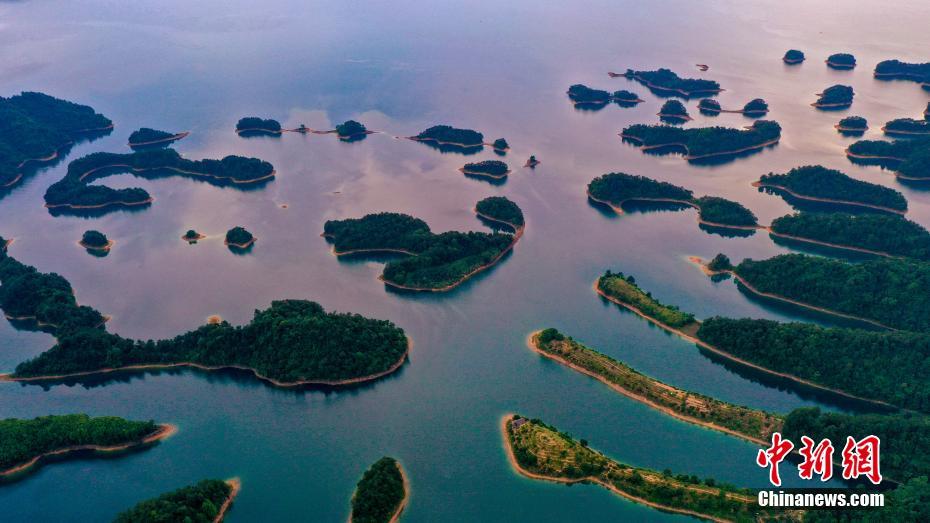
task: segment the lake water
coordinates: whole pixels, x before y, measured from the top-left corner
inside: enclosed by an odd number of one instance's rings
[[[694,210],[607,215],[586,202],[585,186],[593,178],[611,170],[639,174],[742,202],[765,223],[792,210],[783,200],[750,187],[761,174],[816,162],[902,191],[910,202],[909,218],[930,226],[930,193],[900,184],[877,167],[854,167],[841,152],[853,139],[838,136],[832,125],[848,114],[868,117],[874,139],[887,119],[920,115],[930,95],[911,82],[876,82],[871,69],[883,58],[928,61],[930,4],[916,1],[823,3],[718,1],[545,3],[535,2],[152,2],[0,2],[0,94],[37,90],[90,105],[116,122],[111,136],[73,148],[69,160],[94,151],[127,152],[126,139],[139,126],[192,133],[175,147],[188,158],[252,155],[274,163],[278,177],[260,191],[238,191],[175,177],[151,181],[120,175],[104,182],[116,187],[144,186],[156,199],[151,208],[90,219],[52,216],[42,205],[44,190],[63,176],[68,162],[41,171],[0,201],[0,235],[16,238],[10,252],[21,261],[69,278],[81,302],[112,316],[109,330],[133,338],[169,337],[202,324],[212,313],[239,324],[277,298],[313,299],[327,308],[393,320],[415,341],[409,361],[395,376],[349,390],[280,390],[236,374],[178,371],[51,387],[7,383],[0,386],[0,418],[79,412],[176,423],[181,431],[155,448],[116,459],[75,460],[54,464],[0,490],[4,521],[104,521],[143,499],[207,477],[241,477],[244,486],[227,521],[345,521],[353,488],[364,470],[383,454],[399,458],[409,474],[413,493],[403,521],[642,521],[683,519],[628,502],[599,487],[554,485],[517,476],[505,458],[498,422],[508,411],[541,418],[627,464],[716,478],[743,486],[764,487],[768,475],[754,464],[754,445],[665,417],[525,348],[527,333],[550,325],[669,384],[777,413],[807,404],[842,410],[850,406],[777,386],[713,362],[689,344],[598,298],[590,286],[606,268],[631,274],[658,298],[704,317],[719,315],[813,320],[748,298],[730,281],[713,283],[685,258],[690,255],[763,258],[789,251],[763,234],[727,239],[700,231]],[[424,219],[436,230],[486,230],[471,212],[475,202],[491,194],[511,197],[526,213],[527,232],[507,260],[450,293],[431,295],[390,293],[377,278],[384,264],[373,260],[337,260],[319,234],[325,221],[380,211],[401,211]],[[727,90],[717,98],[728,109],[762,96],[784,129],[780,145],[714,168],[692,166],[677,156],[655,157],[622,143],[615,133],[630,123],[654,123],[662,101],[637,84],[605,74],[626,69],[670,68],[685,76],[715,79]],[[505,159],[515,171],[502,186],[466,178],[456,171],[466,160],[498,158],[489,150],[467,158],[396,138],[442,123],[481,130],[489,140],[504,136],[513,148]],[[323,129],[353,117],[380,133],[352,145],[316,135],[244,139],[232,132],[237,119],[250,114]],[[574,110],[564,93],[574,82],[608,90],[631,89],[647,101],[632,109]],[[6,371],[54,344],[50,335],[16,330],[0,323],[0,370]],[[810,107],[815,93],[836,82],[854,85],[857,99],[849,111],[819,112]],[[117,243],[108,257],[92,257],[75,243],[90,227],[104,232]],[[222,233],[239,224],[259,239],[248,255],[234,256],[222,245]],[[691,126],[746,126],[751,120],[735,114],[704,118],[690,100]],[[852,52],[861,64],[853,71],[829,71],[822,60],[833,52]],[[780,58],[789,47],[804,50],[809,60],[798,67],[785,66]],[[179,240],[189,227],[210,235],[195,246]],[[543,162],[534,170],[520,168],[531,153]]]

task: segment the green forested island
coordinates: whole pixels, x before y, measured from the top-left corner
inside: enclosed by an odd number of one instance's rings
[[[752,492],[747,489],[740,489],[708,479],[702,481],[695,476],[681,475],[673,476],[671,471],[660,472],[631,466],[615,461],[588,447],[586,440],[576,441],[569,435],[536,419],[531,420],[518,415],[505,417],[502,428],[511,464],[522,474],[538,479],[545,479],[562,483],[594,482],[637,502],[651,504],[656,508],[667,511],[688,514],[699,518],[720,521],[753,521],[760,509]]]
[[[841,85],[837,84],[826,88],[823,92],[818,93],[819,99],[811,105],[821,109],[840,109],[848,107],[853,103],[854,93],[852,86]]]
[[[91,417],[85,414],[72,414],[39,417],[32,419],[0,419],[0,476],[22,471],[37,463],[46,454],[65,454],[71,451],[127,447],[141,444],[170,428],[158,425],[152,421],[132,421],[117,417]]]
[[[257,159],[231,155],[219,160],[208,159],[200,160],[183,159],[174,149],[155,149],[123,154],[99,152],[88,155],[71,162],[64,178],[50,186],[45,193],[46,206],[50,208],[87,209],[97,209],[109,207],[144,205],[150,203],[152,199],[148,192],[140,188],[115,189],[90,182],[127,171],[138,177],[153,178],[176,175],[189,177],[217,185],[240,186],[265,182],[274,177],[274,168],[270,163]]]
[[[888,135],[930,135],[930,120],[922,119],[900,118],[887,122],[882,128],[883,132]]]
[[[878,63],[874,70],[874,77],[882,79],[896,79],[909,80],[926,83],[930,80],[930,62],[926,63],[907,63],[895,59],[893,60],[886,60]]]
[[[195,243],[201,239],[205,237],[193,229],[189,229],[182,237],[182,238],[190,243]]]
[[[623,129],[620,135],[625,141],[630,141],[646,150],[682,148],[686,154],[685,158],[690,161],[713,157],[734,155],[759,149],[777,143],[781,134],[781,127],[776,121],[758,120],[745,129],[721,127],[691,128],[687,129],[666,125],[634,124]]]
[[[787,51],[783,57],[783,62],[790,64],[797,64],[802,62],[805,60],[805,56],[803,52],[799,50],[792,49]]]
[[[699,111],[703,114],[713,116],[721,113],[723,110],[720,103],[717,100],[709,98],[704,98],[699,101],[698,106]]]
[[[281,124],[276,120],[272,119],[264,119],[257,117],[243,117],[236,123],[236,133],[244,136],[264,134],[280,135],[282,132]]]
[[[483,134],[473,130],[456,128],[446,125],[438,125],[426,129],[411,139],[418,141],[429,142],[433,142],[440,145],[455,145],[463,147],[477,147],[483,145]]]
[[[523,228],[525,224],[522,210],[513,202],[506,197],[498,196],[493,196],[482,199],[477,203],[475,209],[479,215],[488,219],[504,223],[509,225],[516,230]]]
[[[142,502],[117,516],[113,523],[213,523],[221,521],[239,487],[237,479],[226,482],[216,479],[209,479],[176,490]]]
[[[256,239],[248,230],[240,226],[236,226],[226,232],[225,238],[225,244],[228,246],[244,249],[252,245]]]
[[[930,261],[930,233],[920,225],[898,215],[875,213],[859,214],[802,212],[780,217],[774,220],[770,227],[772,232],[834,244],[859,248],[891,255]]]
[[[854,143],[847,148],[846,152],[849,159],[855,163],[876,164],[890,167],[899,178],[911,180],[930,180],[930,138],[921,137],[913,139],[900,139],[892,141],[872,140],[862,140]]]
[[[597,280],[596,289],[604,296],[636,310],[649,317],[674,329],[680,329],[690,326],[696,322],[693,314],[680,311],[676,306],[665,305],[652,297],[651,293],[644,291],[636,285],[635,280],[632,276],[626,276],[622,273],[613,273],[609,270]]]
[[[918,290],[930,287],[930,263],[900,258],[877,258],[854,264],[828,258],[798,254],[783,254],[764,260],[744,260],[734,268],[734,272],[757,291],[776,295],[810,305],[868,320],[893,328],[916,331],[930,331],[930,294]]]
[[[347,139],[364,135],[370,133],[364,125],[354,120],[349,120],[336,126],[335,130],[339,138],[343,139]]]
[[[30,162],[50,161],[58,156],[59,152],[80,139],[111,130],[113,125],[111,120],[96,112],[90,107],[55,98],[39,92],[23,92],[18,95],[7,98],[0,97],[0,188],[12,186],[21,180]]]
[[[691,119],[685,106],[680,101],[671,99],[665,102],[660,109],[658,116],[663,119],[675,122],[683,122]]]
[[[395,520],[403,509],[407,499],[406,484],[401,466],[395,459],[388,457],[383,457],[373,464],[363,475],[352,498],[351,507],[350,523],[388,523]]]
[[[152,145],[164,145],[181,139],[187,136],[187,132],[179,133],[174,133],[148,128],[141,128],[130,134],[128,141],[128,145],[133,148],[142,147]]]
[[[617,104],[622,106],[627,105],[633,105],[644,102],[636,93],[626,90],[618,90],[613,93],[612,98]]]
[[[111,243],[104,233],[94,230],[89,230],[84,232],[80,241],[80,245],[88,249],[109,249]]]
[[[544,355],[600,380],[621,393],[670,415],[688,422],[720,430],[759,443],[769,439],[772,432],[780,430],[783,420],[777,415],[724,402],[704,395],[673,387],[638,372],[624,363],[591,349],[554,329],[548,328],[533,334],[530,339],[531,348]]]
[[[628,68],[623,77],[637,81],[653,91],[668,94],[680,95],[686,98],[713,95],[722,91],[718,82],[709,80],[699,79],[682,78],[669,69],[662,68],[654,71],[636,71]]]
[[[765,115],[768,111],[768,104],[764,99],[758,98],[751,100],[744,105],[742,109],[738,110],[724,110],[718,101],[713,99],[705,98],[699,101],[698,108],[701,113],[710,116],[714,116],[723,112],[734,113],[740,113],[750,117],[760,117]]]
[[[833,69],[837,69],[846,70],[855,68],[856,64],[856,59],[852,54],[846,53],[837,53],[829,56],[826,60],[826,64]]]
[[[749,116],[761,116],[766,114],[769,110],[768,103],[763,99],[757,98],[752,100],[751,100],[745,104],[742,110],[742,114]]]
[[[86,374],[127,367],[160,367],[186,365],[211,369],[217,368],[238,367],[254,371],[258,376],[281,386],[308,384],[341,384],[372,379],[396,370],[406,358],[408,342],[403,330],[388,321],[371,319],[355,314],[327,312],[317,303],[304,300],[274,300],[268,309],[257,311],[249,325],[233,326],[226,322],[206,325],[171,339],[140,341],[127,339],[100,329],[79,328],[57,333],[58,343],[46,352],[17,366],[12,378],[17,379]]]
[[[506,178],[510,171],[508,165],[504,162],[497,160],[485,160],[480,162],[470,163],[466,163],[460,170],[465,174],[477,176],[481,176],[499,180]]]
[[[519,237],[503,233],[465,232],[451,231],[439,234],[432,233],[425,222],[407,215],[395,213],[368,214],[360,219],[330,220],[325,223],[323,235],[332,241],[337,254],[348,254],[356,252],[398,252],[410,255],[404,259],[388,261],[381,278],[388,285],[411,290],[434,291],[445,291],[453,288],[478,272],[495,264],[508,252]]]
[[[643,201],[687,205],[698,209],[700,220],[710,225],[745,227],[756,227],[757,219],[751,211],[740,204],[720,197],[704,196],[696,199],[690,190],[665,182],[656,181],[645,177],[623,173],[608,173],[592,180],[588,186],[588,195],[592,200],[609,205],[616,211],[622,212],[623,204],[629,201]]]
[[[501,153],[505,152],[510,149],[509,144],[506,139],[502,138],[498,138],[492,142],[492,146],[495,151]]]
[[[568,88],[567,94],[573,103],[580,104],[605,104],[611,101],[611,95],[608,91],[602,90],[594,89],[582,84],[574,84]]]
[[[850,116],[842,119],[834,126],[840,133],[861,134],[868,130],[868,123],[865,118],[858,116]]]
[[[783,174],[770,173],[762,176],[755,186],[773,188],[787,192],[791,197],[853,205],[903,214],[908,208],[907,201],[900,192],[883,186],[854,179],[837,170],[817,165],[797,167]]]

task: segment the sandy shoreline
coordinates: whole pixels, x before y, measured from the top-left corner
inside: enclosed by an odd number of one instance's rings
[[[103,252],[109,252],[115,243],[116,242],[112,240],[108,240],[107,244],[103,246],[96,246],[87,244],[82,240],[78,242],[80,246],[88,250]]]
[[[40,461],[51,456],[66,455],[74,452],[87,451],[91,451],[104,453],[113,452],[117,452],[147,445],[163,440],[177,433],[178,427],[172,424],[158,424],[158,430],[140,440],[112,446],[90,445],[78,445],[65,447],[44,453],[37,456],[24,463],[0,472],[0,477],[4,477],[14,475],[28,470],[39,464]]]
[[[225,481],[230,487],[230,492],[227,498],[221,506],[216,516],[213,521],[213,523],[221,523],[241,489],[241,480],[237,477]]]
[[[834,127],[837,130],[841,132],[850,132],[848,133],[859,132],[864,133],[869,129],[868,126],[862,128],[846,127],[839,124],[835,124]]]
[[[685,205],[698,210],[698,216],[697,223],[713,227],[741,230],[756,230],[765,229],[765,227],[757,225],[738,225],[726,224],[718,222],[711,222],[700,218],[700,214],[701,208],[695,203],[690,201],[668,198],[635,197],[626,199],[616,205],[608,201],[596,198],[587,192],[588,198],[595,202],[608,206],[616,213],[620,215],[626,214],[622,207],[623,203],[637,201],[646,202],[680,204]]]
[[[457,170],[463,174],[480,177],[484,177],[493,179],[498,180],[502,180],[507,178],[507,177],[512,171],[508,169],[507,171],[500,175],[497,175],[484,172],[469,170],[462,167]]]
[[[410,488],[409,479],[403,467],[399,461],[395,460],[396,466],[401,476],[404,490],[404,496],[398,505],[388,523],[397,523],[408,503],[410,495]],[[353,523],[353,518],[351,508],[350,509],[350,514],[348,519],[348,523]],[[357,489],[351,498],[354,499],[357,493]]]
[[[792,196],[800,199],[805,200],[844,205],[859,206],[897,214],[902,215],[906,214],[907,210],[900,210],[875,204],[871,204],[863,202],[850,201],[802,195],[791,190],[783,186],[774,184],[767,184],[760,181],[752,182],[752,187],[763,188],[769,188],[783,191]]]
[[[237,243],[228,241],[224,239],[224,244],[227,246],[242,249],[246,249],[250,247],[257,241],[257,237],[253,236],[248,242],[242,243]]]

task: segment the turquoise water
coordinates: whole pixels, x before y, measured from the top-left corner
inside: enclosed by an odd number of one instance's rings
[[[42,205],[42,193],[65,172],[67,162],[39,172],[0,201],[0,235],[16,238],[11,251],[19,260],[70,279],[80,301],[112,316],[108,329],[135,338],[167,337],[195,327],[213,313],[239,324],[276,298],[310,298],[329,308],[393,320],[415,340],[410,361],[399,373],[373,384],[348,390],[279,390],[238,374],[181,371],[131,375],[109,380],[47,387],[7,383],[0,386],[0,418],[83,411],[176,423],[181,431],[155,448],[120,458],[58,462],[0,490],[5,521],[102,521],[141,500],[205,477],[241,477],[244,486],[227,521],[344,521],[353,487],[365,469],[382,455],[396,456],[408,471],[413,491],[404,521],[558,521],[683,519],[630,503],[599,487],[554,485],[525,479],[512,472],[502,448],[499,421],[509,411],[543,419],[623,462],[762,487],[768,475],[755,465],[753,445],[665,417],[525,348],[524,339],[533,330],[550,325],[665,382],[741,404],[781,412],[803,405],[850,408],[713,363],[693,346],[598,298],[590,286],[606,268],[631,274],[657,297],[697,314],[812,319],[747,298],[729,281],[713,283],[685,259],[689,255],[763,258],[790,250],[761,235],[730,239],[700,231],[694,210],[609,216],[588,204],[583,190],[589,180],[610,170],[639,174],[743,202],[765,223],[792,210],[780,198],[760,193],[748,185],[762,174],[816,162],[904,192],[912,219],[930,226],[930,195],[872,167],[854,167],[841,153],[850,142],[831,127],[844,115],[867,116],[875,138],[885,120],[921,114],[929,95],[911,82],[875,82],[870,70],[881,59],[928,60],[917,52],[930,46],[924,26],[930,7],[919,2],[848,3],[846,13],[796,2],[681,2],[597,2],[568,6],[525,2],[359,3],[281,2],[162,2],[150,5],[83,2],[0,3],[0,94],[37,90],[91,105],[117,124],[111,136],[73,148],[69,160],[94,151],[125,152],[128,133],[141,126],[192,132],[175,147],[189,158],[253,155],[274,163],[279,177],[260,191],[241,192],[174,177],[149,182],[122,175],[106,179],[111,186],[144,186],[156,201],[142,212],[114,212],[100,218],[52,217]],[[447,294],[414,295],[389,292],[377,278],[384,265],[376,260],[337,260],[319,235],[326,220],[395,210],[423,218],[436,230],[486,230],[470,211],[477,199],[503,194],[523,207],[527,232],[505,262]],[[607,70],[662,67],[722,82],[724,108],[765,97],[785,131],[778,146],[724,165],[697,168],[674,156],[654,157],[621,143],[615,133],[630,123],[653,122],[662,100],[624,79],[609,79]],[[397,139],[438,123],[478,129],[489,139],[506,137],[513,150],[504,158],[515,171],[502,186],[466,178],[455,170],[468,160],[497,158],[490,149],[466,158]],[[383,133],[349,145],[326,136],[241,139],[232,132],[237,119],[250,114],[323,129],[352,117]],[[574,110],[564,93],[572,83],[638,92],[647,102],[631,109]],[[6,370],[52,346],[50,335],[18,331],[0,323],[0,369]],[[849,83],[858,92],[852,110],[826,113],[809,108],[815,93],[834,83]],[[259,238],[250,255],[234,257],[222,244],[222,233],[242,224]],[[117,241],[109,257],[91,257],[74,243],[91,227]],[[742,115],[701,116],[691,100],[692,126],[748,124]],[[861,64],[852,72],[827,70],[821,59],[848,50]],[[781,64],[787,48],[803,49],[809,60],[796,68]],[[192,247],[179,239],[189,227],[211,236]],[[533,171],[519,168],[531,153],[544,162]]]

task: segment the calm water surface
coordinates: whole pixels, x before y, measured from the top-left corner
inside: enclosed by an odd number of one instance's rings
[[[850,142],[831,127],[844,115],[865,115],[878,138],[881,122],[922,113],[929,96],[913,83],[875,81],[870,71],[883,58],[928,61],[927,2],[855,2],[819,7],[807,2],[589,2],[584,5],[534,2],[164,2],[150,3],[26,1],[0,4],[0,94],[37,90],[91,105],[117,124],[111,136],[75,147],[68,159],[95,151],[125,152],[128,133],[141,126],[193,133],[175,147],[188,158],[252,155],[274,163],[279,176],[262,190],[245,192],[174,177],[150,182],[125,175],[106,179],[107,185],[146,187],[156,202],[141,212],[114,212],[100,218],[52,217],[42,205],[43,191],[64,174],[66,163],[41,171],[0,201],[0,235],[17,239],[11,253],[24,262],[69,278],[80,301],[113,316],[109,330],[134,338],[167,337],[198,326],[212,313],[239,324],[276,298],[312,298],[330,309],[392,319],[415,340],[409,364],[392,377],[350,391],[278,390],[239,375],[179,371],[52,387],[0,385],[0,418],[83,412],[176,423],[181,432],[149,451],[118,458],[57,463],[0,490],[4,521],[104,521],[141,500],[206,477],[242,477],[243,488],[228,521],[344,521],[355,481],[382,454],[398,457],[409,472],[413,491],[404,521],[682,520],[626,501],[600,488],[539,483],[515,475],[504,457],[498,420],[509,411],[542,418],[625,463],[721,479],[744,486],[763,486],[767,475],[754,464],[755,447],[731,437],[675,421],[529,351],[523,341],[530,331],[551,325],[669,384],[779,413],[807,404],[845,411],[849,405],[788,390],[710,361],[693,346],[597,298],[590,285],[607,268],[632,274],[658,298],[705,317],[717,314],[782,319],[813,319],[751,300],[728,281],[713,283],[685,259],[688,255],[762,258],[789,251],[762,235],[730,239],[700,231],[694,210],[606,215],[586,202],[584,187],[594,177],[613,170],[639,174],[740,201],[765,223],[792,210],[780,199],[749,187],[762,174],[817,162],[902,191],[910,201],[910,218],[930,226],[930,193],[901,185],[879,168],[852,166],[841,153]],[[435,230],[486,230],[470,212],[477,199],[503,194],[520,204],[528,222],[525,236],[504,263],[446,295],[389,293],[377,279],[384,264],[371,260],[337,260],[319,235],[325,220],[393,210],[424,218]],[[607,70],[663,67],[720,81],[725,109],[762,96],[785,131],[778,147],[714,168],[690,166],[677,156],[648,157],[615,136],[627,124],[653,121],[662,100],[624,79],[608,79]],[[480,130],[490,139],[505,136],[513,148],[506,158],[516,172],[499,187],[457,173],[466,158],[397,139],[440,122]],[[327,136],[240,139],[232,132],[237,118],[252,114],[323,129],[352,117],[384,133],[347,145]],[[647,101],[635,108],[576,112],[563,93],[574,82],[605,89],[633,89]],[[5,321],[0,327],[0,369],[7,370],[53,345],[51,335],[16,330]],[[851,111],[819,112],[809,107],[815,93],[834,83],[853,84],[857,96]],[[222,234],[233,225],[247,226],[259,239],[251,254],[235,257],[222,244]],[[117,242],[109,257],[90,257],[75,242],[89,227],[102,230]],[[832,52],[853,52],[861,65],[851,73],[828,70],[821,61]],[[700,116],[691,100],[692,126],[749,124],[742,115]],[[781,64],[787,48],[803,49],[809,61],[795,68]],[[190,227],[211,236],[193,247],[178,239]],[[531,153],[544,162],[534,171],[518,168]],[[468,159],[496,158],[488,149]]]

